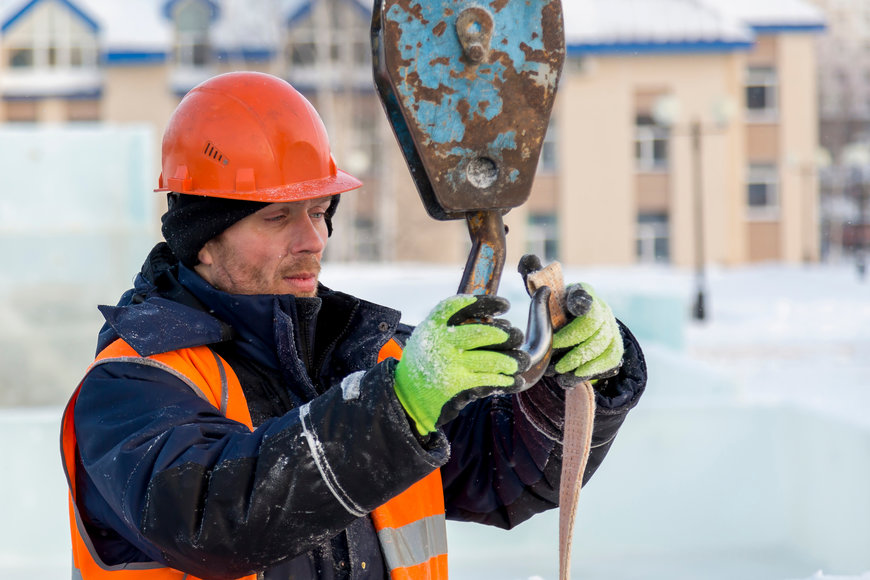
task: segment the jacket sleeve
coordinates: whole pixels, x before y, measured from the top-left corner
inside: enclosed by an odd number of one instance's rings
[[[150,559],[204,578],[237,578],[311,550],[447,461],[448,447],[442,435],[424,449],[412,432],[392,389],[392,362],[381,363],[368,372],[351,375],[341,385],[281,417],[267,421],[252,432],[243,425],[227,419],[177,379],[162,370],[131,362],[113,362],[96,367],[84,380],[75,409],[75,424],[80,456],[78,502],[93,539],[115,533],[148,557],[124,556],[140,560]]]
[[[547,376],[535,386],[517,395],[492,397],[468,405],[456,420],[444,427],[451,446],[451,459],[442,469],[448,518],[457,520],[478,522],[509,529],[538,513],[558,506],[559,483],[562,461],[562,440],[564,421],[564,390]],[[619,375],[596,383],[596,407],[591,450],[584,476],[584,485],[601,464],[629,410],[635,406],[646,385],[646,367],[640,346],[627,328],[622,325],[625,353]]]

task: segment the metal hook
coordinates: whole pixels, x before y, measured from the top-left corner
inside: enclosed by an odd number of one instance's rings
[[[528,354],[530,361],[530,366],[521,376],[526,380],[526,389],[537,383],[543,376],[549,364],[553,350],[553,338],[554,332],[550,316],[549,300],[551,289],[545,285],[535,291],[531,301],[525,340],[520,350]]]

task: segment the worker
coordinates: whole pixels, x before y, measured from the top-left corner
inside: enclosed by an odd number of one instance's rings
[[[415,329],[402,323],[399,312],[325,287],[318,276],[340,196],[362,184],[335,166],[323,124],[312,105],[285,81],[263,73],[239,72],[212,77],[190,91],[174,111],[164,135],[158,191],[166,193],[169,206],[161,221],[164,240],[152,250],[131,288],[114,307],[99,307],[106,321],[98,337],[97,356],[73,394],[62,419],[62,453],[69,486],[74,579],[447,579],[446,518],[510,528],[558,504],[565,392],[583,378],[596,380],[597,411],[586,479],[596,470],[627,414],[642,394],[647,376],[641,351],[633,337],[589,286],[573,285],[568,292],[582,305],[555,335],[556,353],[550,372],[530,385],[526,379],[530,355],[522,349],[523,333],[501,317],[510,305],[501,296],[447,296]]]

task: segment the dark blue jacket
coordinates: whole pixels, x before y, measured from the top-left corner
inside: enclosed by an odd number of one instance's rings
[[[158,368],[120,362],[98,366],[85,377],[74,412],[80,462],[77,474],[79,508],[96,548],[107,563],[157,561],[204,578],[233,578],[265,569],[264,579],[383,579],[387,577],[369,512],[435,469],[441,468],[448,517],[509,528],[557,504],[564,400],[563,391],[548,379],[518,395],[490,397],[471,404],[441,432],[427,438],[417,437],[393,391],[393,359],[377,364],[378,351],[393,336],[402,343],[412,329],[399,323],[399,312],[321,287],[318,298],[231,295],[215,290],[190,270],[177,264],[163,244],[154,249],[135,283],[115,307],[100,307],[107,321],[99,337],[98,351],[120,336],[142,355],[207,344],[225,358],[240,378],[256,430],[227,419],[174,376]],[[626,358],[619,376],[600,382],[592,454],[585,477],[591,476],[607,452],[625,416],[643,391],[646,375],[641,350],[625,329]],[[303,420],[321,441],[321,459],[332,471],[332,484],[326,484],[303,432]],[[346,397],[341,381],[353,374],[362,380],[358,398]]]

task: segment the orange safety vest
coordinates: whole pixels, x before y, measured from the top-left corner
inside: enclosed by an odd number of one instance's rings
[[[447,580],[447,555],[445,509],[440,471],[436,470],[371,513],[391,580]],[[253,428],[245,397],[237,376],[221,357],[205,346],[193,347],[145,357],[141,356],[120,338],[102,351],[89,369],[108,362],[126,361],[158,367],[180,378],[200,396],[219,409],[227,417]],[[73,561],[73,580],[200,580],[193,576],[154,562],[144,562],[108,565],[100,559],[83,525],[75,499],[76,439],[74,425],[74,409],[79,390],[77,388],[63,414],[61,439],[64,462],[69,488],[69,503]],[[402,351],[396,340],[391,340],[380,350],[378,362],[390,357],[400,359]],[[258,575],[249,575],[240,580],[256,580]]]

